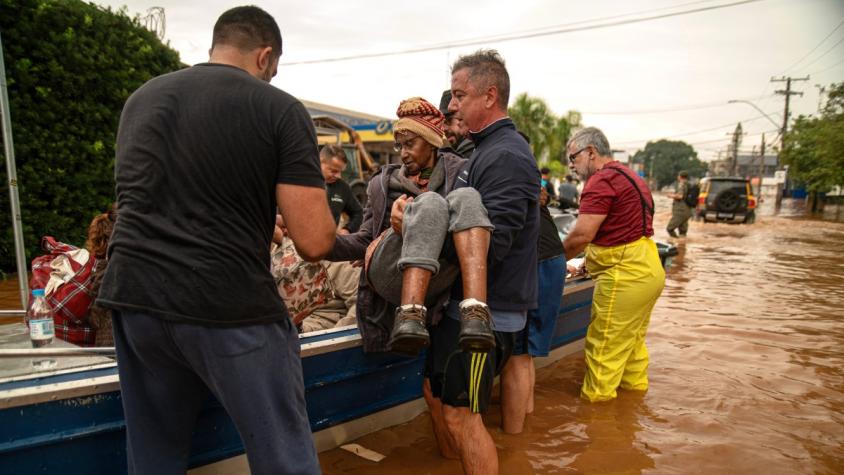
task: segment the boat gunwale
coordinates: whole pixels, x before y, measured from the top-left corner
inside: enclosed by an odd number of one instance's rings
[[[33,373],[0,380],[0,385],[33,381],[33,385],[9,389],[0,389],[0,410],[40,403],[92,395],[119,390],[119,379],[115,362],[81,366],[47,373]],[[354,324],[342,327],[318,331],[300,335],[300,339],[305,340],[316,338],[317,341],[302,343],[300,355],[302,359],[363,345],[360,333]],[[594,281],[588,278],[575,278],[568,282],[564,289],[563,295],[581,291],[594,286]],[[49,382],[54,378],[68,375],[78,373],[80,378],[58,382]],[[109,374],[91,377],[85,376],[87,372],[111,370]],[[335,337],[328,337],[334,334],[340,335]]]

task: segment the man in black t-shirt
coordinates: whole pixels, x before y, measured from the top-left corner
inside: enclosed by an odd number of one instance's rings
[[[320,165],[326,184],[326,190],[328,201],[335,222],[339,225],[342,212],[347,213],[348,221],[337,233],[341,234],[349,234],[357,231],[363,219],[363,210],[360,204],[354,196],[351,189],[341,176],[347,165],[347,158],[342,147],[336,144],[327,144],[320,150]]]
[[[324,182],[319,169],[315,129],[304,106],[290,95],[270,85],[281,54],[281,35],[274,19],[258,7],[237,7],[223,13],[215,24],[209,62],[152,79],[132,94],[123,108],[117,138],[115,173],[119,217],[109,246],[109,265],[96,303],[113,310],[114,333],[127,434],[128,473],[185,473],[196,416],[211,392],[230,415],[243,440],[252,473],[319,473],[319,469],[306,412],[298,335],[277,292],[270,270],[269,249],[278,207],[300,255],[307,260],[319,260],[332,248],[336,229],[325,199]]]

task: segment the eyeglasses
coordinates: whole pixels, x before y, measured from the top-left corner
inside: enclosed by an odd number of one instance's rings
[[[414,136],[405,141],[396,140],[393,147],[393,151],[400,153],[404,149],[412,149],[416,142],[416,138],[417,139],[421,138],[418,136]]]
[[[589,148],[589,146],[587,146],[569,155],[568,154],[568,158],[569,162],[573,164],[576,159],[578,155]]]

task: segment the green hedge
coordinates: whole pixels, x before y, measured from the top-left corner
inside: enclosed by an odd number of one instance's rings
[[[114,199],[114,147],[120,112],[129,94],[152,77],[184,67],[176,51],[163,44],[136,19],[129,18],[124,11],[116,12],[76,0],[0,0],[0,33],[2,37],[22,212],[23,231],[28,261],[40,253],[39,242],[42,235],[51,235],[62,241],[78,245],[84,244],[88,224],[93,216],[105,210]],[[2,155],[0,171],[0,270],[14,270],[14,245],[5,159]]]

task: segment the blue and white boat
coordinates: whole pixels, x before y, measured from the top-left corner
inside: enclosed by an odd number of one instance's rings
[[[55,368],[35,372],[30,358],[0,358],[0,473],[118,474],[126,472],[125,427],[116,364],[111,358],[96,356],[55,356]],[[410,358],[388,353],[366,354],[362,351],[360,335],[355,325],[301,335],[301,349],[308,412],[316,446],[321,451],[336,447],[368,433],[408,421],[426,410],[421,393],[424,357]],[[197,419],[190,461],[193,473],[239,473],[246,465],[243,444],[232,422],[218,402],[209,400]],[[539,367],[581,350],[588,322],[594,284],[588,277],[567,281],[550,356],[536,360]],[[0,352],[31,351],[27,328],[21,323],[0,326]],[[64,342],[57,341],[51,346],[63,354],[79,350]]]

